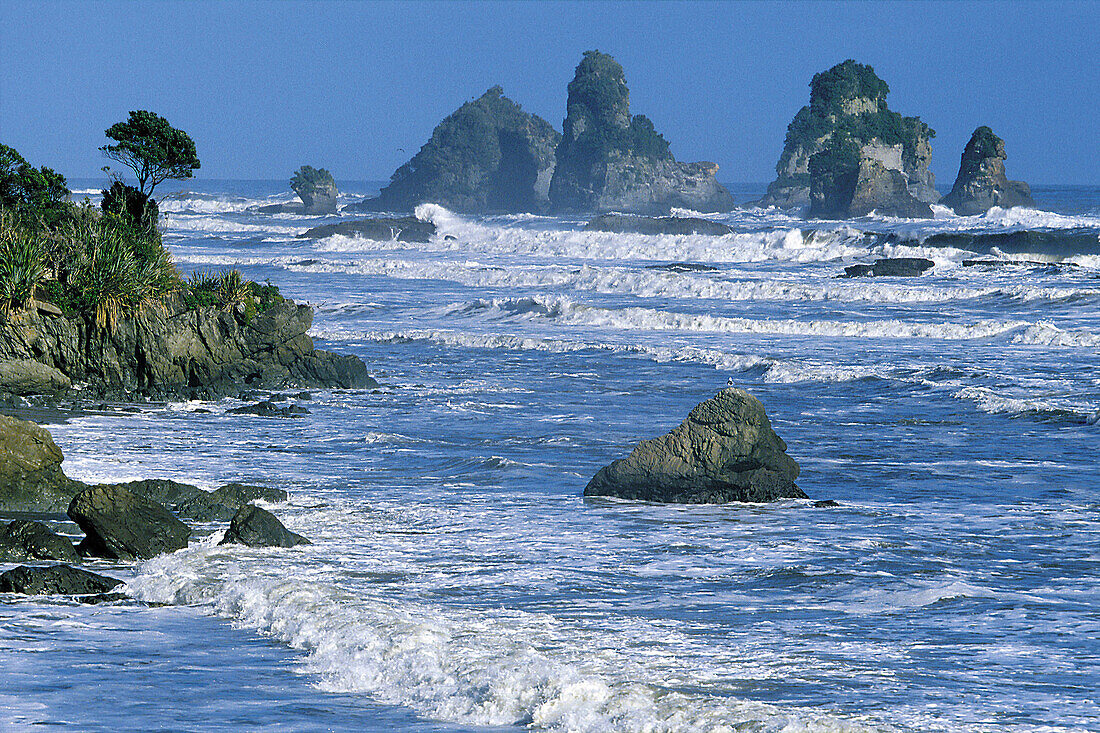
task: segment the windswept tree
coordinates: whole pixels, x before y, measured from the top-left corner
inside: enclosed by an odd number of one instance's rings
[[[14,149],[0,143],[0,207],[49,225],[54,224],[63,214],[70,195],[64,176],[45,166],[34,168]]]
[[[106,136],[116,141],[114,145],[105,145],[99,149],[109,158],[119,162],[133,170],[136,176],[140,193],[146,197],[150,197],[156,185],[168,179],[180,180],[192,177],[192,171],[200,167],[194,142],[187,133],[171,126],[165,118],[144,109],[129,112],[129,119],[125,122],[116,123],[105,131]]]

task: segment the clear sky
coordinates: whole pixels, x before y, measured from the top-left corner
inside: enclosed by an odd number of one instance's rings
[[[27,2],[0,0],[0,139],[36,164],[47,164],[70,177],[99,176],[104,129],[139,107],[157,112],[195,138],[205,178],[287,178],[301,164],[327,167],[339,179],[385,179],[425,142],[435,124],[465,101],[500,83],[508,96],[561,129],[568,83],[583,50],[595,48],[613,55],[625,66],[633,112],[649,115],[680,160],[711,160],[721,164],[721,181],[768,181],[781,149],[787,123],[808,98],[811,75],[849,57],[872,65],[890,87],[889,107],[906,115],[919,115],[937,130],[932,167],[941,188],[951,186],[964,144],[975,127],[985,123],[1006,140],[1008,176],[1036,183],[1100,184],[1100,2],[920,2],[910,3],[482,2]]]

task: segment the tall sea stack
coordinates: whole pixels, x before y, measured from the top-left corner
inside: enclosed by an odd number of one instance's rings
[[[984,213],[994,206],[1008,209],[1015,206],[1035,207],[1028,184],[1020,181],[1009,181],[1006,176],[1004,162],[1007,157],[1003,140],[993,133],[990,127],[982,126],[974,131],[962,154],[959,172],[952,189],[940,202],[949,206],[959,215],[975,215]]]
[[[555,150],[562,136],[544,119],[523,111],[519,105],[504,96],[501,86],[495,86],[476,99],[464,104],[435,128],[430,139],[413,158],[396,170],[389,185],[382,189],[378,197],[346,208],[350,210],[410,211],[422,203],[436,203],[455,211],[471,213],[539,212],[547,209],[549,187],[555,164]]]
[[[930,140],[936,133],[917,117],[905,117],[887,108],[888,84],[877,76],[872,67],[847,60],[813,76],[809,106],[802,107],[788,127],[784,149],[776,166],[777,176],[759,205],[786,208],[811,206],[810,215],[834,218],[863,215],[872,211],[903,216],[932,216],[928,205],[940,199],[928,166],[931,156]],[[815,187],[818,195],[810,197]],[[817,165],[810,164],[817,157]]]
[[[669,144],[644,115],[631,116],[628,91],[622,66],[610,56],[596,51],[586,51],[568,88],[567,114],[564,124],[564,134],[556,152],[557,164],[550,188],[551,209],[561,212],[596,212],[613,211],[648,214],[666,214],[673,206],[702,211],[722,211],[731,209],[734,204],[729,192],[715,181],[718,165],[708,162],[678,163],[669,150]]]

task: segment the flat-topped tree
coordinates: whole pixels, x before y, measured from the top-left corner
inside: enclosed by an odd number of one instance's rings
[[[290,186],[303,202],[303,213],[310,214],[324,214],[336,212],[339,192],[333,177],[330,172],[323,168],[316,169],[309,165],[304,165],[295,173],[290,182]]]
[[[562,140],[556,151],[557,164],[550,188],[551,208],[560,211],[619,211],[635,213],[667,213],[671,207],[683,207],[708,211],[727,210],[733,207],[732,196],[713,179],[718,165],[709,162],[679,163],[671,153],[668,142],[644,115],[631,115],[628,90],[622,66],[610,56],[596,51],[586,51],[568,87],[567,113]]]
[[[106,136],[116,141],[114,145],[105,145],[99,149],[109,158],[118,161],[133,170],[137,179],[139,191],[146,197],[151,196],[156,185],[170,179],[179,180],[191,178],[194,170],[200,167],[194,142],[187,133],[171,126],[165,118],[145,110],[130,111],[128,121],[114,124],[105,131]]]
[[[803,207],[811,203],[810,158],[823,151],[834,136],[845,136],[860,147],[871,146],[877,149],[868,157],[876,158],[886,169],[897,169],[903,177],[903,186],[917,202],[932,203],[940,198],[934,187],[934,176],[928,169],[931,153],[930,140],[936,133],[918,117],[905,117],[887,107],[888,84],[876,75],[872,67],[848,59],[825,71],[815,74],[810,83],[810,103],[799,110],[788,127],[783,151],[776,165],[777,178],[770,185],[760,205],[787,208]],[[897,181],[891,180],[888,189],[897,189]],[[917,209],[906,201],[907,208]]]

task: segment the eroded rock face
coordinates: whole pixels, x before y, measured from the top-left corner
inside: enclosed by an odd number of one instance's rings
[[[285,528],[279,520],[271,513],[254,505],[244,505],[233,517],[223,539],[219,544],[242,544],[253,547],[291,547],[301,544],[310,544],[308,539]]]
[[[33,360],[61,373],[72,382],[86,382],[92,393],[123,397],[135,392],[155,396],[212,397],[239,392],[243,387],[273,389],[292,384],[349,388],[375,386],[360,359],[316,350],[307,332],[312,323],[312,308],[285,300],[249,318],[242,311],[211,308],[188,309],[174,296],[153,307],[122,316],[109,329],[98,326],[92,317],[51,315],[28,310],[0,319],[0,360]]]
[[[910,191],[907,178],[901,168],[902,145],[885,146],[875,142],[859,146],[849,138],[838,138],[827,142],[822,151],[814,155],[810,161],[810,201],[809,218],[846,219],[876,213],[880,215],[907,218],[932,218],[933,214],[930,205],[915,198]]]
[[[471,213],[536,212],[547,209],[550,180],[556,163],[554,151],[561,136],[550,124],[538,116],[523,111],[520,106],[505,96],[501,87],[495,86],[476,99],[466,103],[439,124],[428,141],[412,159],[397,169],[377,198],[346,207],[346,211],[411,211],[421,203],[435,203],[455,211]]]
[[[627,458],[615,461],[598,472],[584,489],[585,496],[604,496],[660,502],[691,503],[763,502],[786,498],[805,498],[805,494],[794,484],[799,472],[798,464],[786,454],[786,445],[773,430],[760,402],[742,389],[728,388],[696,406],[679,426],[666,435],[639,443]]]
[[[80,558],[69,540],[53,532],[41,522],[22,520],[16,520],[9,523],[0,534],[0,558],[4,557],[19,560],[57,560],[65,562],[79,562]]]
[[[30,595],[46,595],[53,594],[70,595],[99,594],[121,585],[122,581],[65,565],[56,565],[47,567],[21,566],[0,574],[0,592]]]
[[[859,174],[860,158],[868,160],[867,170],[863,172],[864,190],[881,192],[872,197],[868,193],[856,198],[878,202],[903,201],[902,187],[916,202],[935,203],[940,198],[934,187],[934,176],[928,168],[931,156],[930,140],[936,133],[917,117],[903,117],[887,108],[888,85],[876,75],[871,67],[847,60],[812,78],[810,104],[799,111],[788,127],[784,148],[776,167],[777,177],[757,205],[784,208],[804,208],[812,203],[811,159],[825,151],[834,140],[852,141],[857,151],[848,170],[834,170],[833,175]],[[895,159],[892,149],[899,145]],[[919,210],[907,203],[908,210]],[[856,183],[850,182],[853,193]]]
[[[731,194],[714,179],[719,166],[710,162],[680,163],[669,153],[669,144],[654,128],[652,122],[642,115],[631,116],[628,91],[622,67],[611,56],[590,50],[584,55],[568,88],[567,115],[564,124],[564,134],[556,152],[557,165],[550,186],[550,201],[552,210],[588,212],[612,211],[648,214],[667,213],[673,206],[706,212],[731,210],[734,204]]]
[[[290,183],[291,187],[303,202],[302,213],[312,215],[322,215],[336,212],[339,193],[338,189],[331,173],[324,168],[316,169],[308,165],[304,165],[295,173]]]
[[[975,130],[962,155],[959,173],[950,193],[943,197],[941,203],[952,208],[957,214],[966,216],[982,214],[995,206],[1008,209],[1016,206],[1035,207],[1028,184],[1020,181],[1008,181],[1003,163],[1007,158],[1003,140],[994,134],[990,127],[982,126]]]
[[[74,497],[67,512],[69,517],[81,527],[87,537],[76,547],[82,555],[125,560],[150,558],[186,547],[191,533],[190,528],[178,519],[161,504],[143,495],[134,493],[120,486],[103,486],[88,487]]]
[[[59,511],[66,507],[71,499],[84,485],[66,477],[60,468],[64,457],[47,430],[33,423],[0,414],[0,509],[7,510]]]

